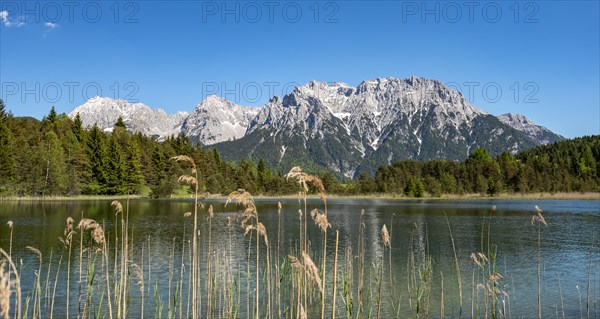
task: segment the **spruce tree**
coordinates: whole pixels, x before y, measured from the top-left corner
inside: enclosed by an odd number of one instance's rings
[[[160,144],[155,142],[152,154],[151,162],[152,172],[150,181],[152,190],[155,197],[161,197],[169,195],[171,191],[170,186],[167,182],[166,165],[163,150]]]
[[[89,174],[87,192],[91,194],[106,194],[108,184],[107,165],[106,163],[107,157],[106,145],[104,139],[104,135],[100,130],[97,125],[94,125],[90,131],[87,140],[87,150],[90,163],[89,168]]]
[[[73,121],[72,130],[76,137],[79,142],[83,143],[85,136],[85,132],[83,128],[83,124],[81,119],[79,113],[77,113]]]
[[[108,151],[107,166],[107,175],[108,181],[107,194],[121,194],[125,193],[125,164],[123,160],[117,139],[115,134],[112,134],[110,140]]]
[[[126,129],[126,126],[123,120],[122,116],[119,116],[115,124],[114,123],[114,128],[121,128]]]
[[[15,164],[12,147],[12,134],[9,125],[9,114],[6,112],[4,102],[0,98],[0,193],[7,189],[14,178]]]
[[[52,106],[48,116],[47,115],[47,120],[51,123],[53,124],[57,122],[58,117],[54,106]]]
[[[258,187],[260,192],[265,192],[271,182],[272,176],[271,172],[267,167],[265,161],[262,159],[260,159],[257,170],[258,172]]]
[[[125,180],[127,192],[129,194],[133,194],[137,192],[140,187],[144,185],[144,178],[142,173],[141,160],[141,152],[137,137],[133,135],[129,140],[126,147],[125,166]]]
[[[87,155],[83,144],[77,138],[73,130],[66,132],[63,142],[67,158],[68,186],[68,191],[69,195],[77,195],[82,193],[84,187],[87,183],[88,175],[88,166],[89,164]]]

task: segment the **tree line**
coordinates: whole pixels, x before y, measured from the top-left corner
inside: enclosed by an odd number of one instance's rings
[[[64,196],[87,195],[133,195],[155,197],[190,194],[194,190],[178,181],[178,177],[184,173],[185,165],[169,159],[177,155],[189,155],[198,163],[199,191],[212,194],[227,194],[242,187],[253,194],[272,195],[291,195],[299,191],[296,182],[286,180],[284,172],[270,170],[262,159],[257,163],[249,159],[234,163],[222,160],[218,151],[195,146],[184,133],[159,141],[141,134],[128,132],[122,119],[118,120],[111,131],[102,130],[98,127],[84,128],[79,115],[72,119],[64,114],[57,114],[54,108],[41,121],[28,117],[13,117],[0,99],[0,196]],[[505,152],[493,158],[485,149],[477,149],[463,162],[436,160],[425,162],[406,160],[380,166],[374,176],[363,173],[355,180],[340,183],[332,172],[317,172],[329,194],[358,195],[381,193],[415,197],[470,193],[494,195],[504,192],[516,193],[547,192],[600,191],[600,136],[590,136],[539,147],[515,155]]]

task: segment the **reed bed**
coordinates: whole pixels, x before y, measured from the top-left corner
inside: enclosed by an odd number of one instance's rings
[[[196,190],[192,209],[182,214],[181,235],[173,238],[168,251],[156,251],[152,237],[136,238],[135,225],[129,225],[129,203],[113,200],[114,221],[97,221],[83,216],[67,218],[58,251],[43,252],[32,246],[19,254],[32,254],[37,262],[23,266],[18,263],[12,246],[13,222],[9,223],[10,239],[7,247],[0,247],[0,318],[48,318],[59,317],[80,318],[292,318],[427,318],[432,317],[473,318],[511,318],[512,297],[505,267],[499,267],[498,247],[492,240],[492,212],[482,220],[481,251],[464,251],[456,244],[453,226],[447,218],[452,267],[449,272],[438,269],[437,261],[429,246],[427,225],[413,225],[409,234],[410,242],[406,247],[393,247],[394,218],[377,226],[376,244],[368,241],[365,212],[353,212],[360,221],[358,234],[343,233],[328,217],[327,199],[321,179],[295,167],[285,177],[298,181],[298,225],[290,226],[298,231],[291,239],[282,237],[281,214],[293,214],[278,202],[277,208],[278,220],[276,229],[266,229],[252,195],[243,189],[231,193],[226,200],[226,207],[235,207],[238,216],[222,216],[211,206],[205,207],[200,201]],[[581,316],[590,318],[597,314],[597,283],[592,281],[595,268],[599,268],[590,252],[588,282],[577,288]],[[531,244],[536,247],[538,263],[538,288],[528,293],[538,294],[538,316],[549,315],[543,311],[542,286],[542,231],[547,224],[541,210],[536,205],[531,223],[536,227],[537,241]],[[182,176],[179,181],[197,187],[196,163],[190,157],[178,156],[175,160],[189,163],[191,174]],[[226,224],[228,243],[213,241],[214,224]],[[406,265],[405,277],[393,272],[392,254],[399,254]],[[319,193],[322,202],[309,208],[307,197],[311,189]],[[556,317],[565,314],[560,278],[556,289],[561,291],[561,306],[556,308]],[[22,291],[20,278],[30,275],[34,283]],[[158,260],[165,268],[163,277],[152,267]]]

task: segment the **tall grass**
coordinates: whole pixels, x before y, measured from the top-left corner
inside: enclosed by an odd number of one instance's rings
[[[536,205],[535,207],[536,213],[531,219],[531,223],[537,227],[537,251],[538,269],[537,273],[538,285],[537,297],[538,305],[537,304],[538,310],[538,319],[542,318],[541,290],[541,225],[548,226],[542,214],[542,210]]]
[[[270,243],[267,229],[263,223],[252,195],[243,189],[230,193],[225,205],[235,204],[238,218],[220,212],[211,206],[202,212],[207,217],[201,219],[196,166],[191,158],[177,156],[176,160],[190,163],[192,175],[184,175],[179,179],[194,186],[194,210],[183,214],[182,232],[178,234],[164,251],[157,251],[152,237],[133,243],[133,225],[129,224],[128,204],[125,209],[119,201],[112,201],[116,217],[111,227],[82,215],[78,222],[69,216],[60,240],[62,248],[45,260],[41,251],[32,247],[26,248],[37,257],[35,263],[19,270],[14,262],[16,252],[12,251],[12,231],[7,252],[0,247],[0,318],[91,317],[123,318],[128,317],[211,318],[326,318],[451,317],[467,317],[469,296],[467,287],[463,296],[463,279],[460,266],[468,265],[469,256],[461,252],[461,241],[455,241],[455,230],[446,216],[449,244],[452,248],[450,273],[444,268],[439,268],[439,260],[431,253],[427,227],[414,225],[405,249],[392,245],[392,230],[399,234],[392,218],[389,223],[366,227],[369,220],[365,211],[348,213],[360,223],[356,233],[346,233],[328,216],[325,190],[320,179],[295,168],[285,176],[299,182],[300,195],[297,225],[283,225],[282,218],[287,212],[277,203],[277,245]],[[510,318],[511,297],[505,288],[505,280],[497,264],[498,248],[492,241],[491,215],[483,218],[481,251],[469,252],[471,265],[470,318]],[[531,221],[537,227],[538,281],[538,316],[542,316],[541,279],[541,226],[547,223],[538,207]],[[578,288],[580,314],[593,317],[592,306],[596,300],[592,295],[591,286],[594,263],[590,252],[587,293],[585,303]],[[20,279],[24,272],[31,272],[34,279],[27,297],[26,309],[21,313],[22,296]],[[322,201],[309,211],[306,197],[311,188],[319,192]],[[406,263],[406,276],[392,272],[392,256]],[[227,220],[227,234],[218,237],[227,243],[217,241],[217,225]],[[75,280],[78,268],[80,289],[71,289],[71,280]],[[335,230],[335,245],[328,246],[328,234]],[[151,269],[161,260],[168,269]],[[67,288],[64,301],[57,293],[63,287]],[[159,271],[168,272],[168,279],[162,280]],[[563,318],[565,311],[562,302],[562,287],[559,280]],[[380,239],[375,245],[369,241],[378,235]],[[243,251],[242,256],[232,254],[236,250]],[[307,224],[307,214],[315,221]],[[453,294],[454,287],[458,287],[457,295]],[[291,235],[282,229],[293,230]],[[79,254],[71,252],[79,247]]]

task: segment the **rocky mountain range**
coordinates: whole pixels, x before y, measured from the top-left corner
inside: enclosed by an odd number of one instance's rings
[[[537,143],[537,144],[542,145],[551,144],[558,141],[564,139],[563,137],[553,133],[548,129],[542,126],[535,124],[532,120],[527,117],[523,115],[517,114],[508,113],[497,116],[500,121],[520,131],[525,133]]]
[[[74,109],[69,115],[73,119],[78,113],[85,127],[90,127],[95,124],[100,128],[104,130],[111,130],[119,117],[122,117],[128,129],[133,132],[138,132],[158,139],[162,139],[168,136],[179,134],[183,122],[187,119],[189,114],[186,112],[179,112],[171,115],[159,108],[153,109],[141,103],[130,103],[124,100],[118,100],[102,97],[95,97],[90,99],[82,105]]]
[[[110,129],[120,114],[129,130],[155,136],[159,139],[182,132],[198,143],[219,149],[224,159],[237,160],[247,158],[264,159],[271,168],[285,171],[295,165],[316,169],[327,169],[350,178],[354,177],[360,172],[374,172],[378,166],[403,159],[427,160],[441,158],[463,161],[476,147],[484,147],[494,154],[507,150],[514,153],[537,145],[551,143],[564,138],[518,114],[491,115],[469,103],[460,92],[452,90],[435,80],[414,77],[404,79],[379,78],[362,82],[356,87],[341,83],[328,84],[314,81],[298,87],[283,97],[274,97],[262,107],[244,107],[212,95],[201,103],[189,114],[181,112],[170,115],[142,104],[104,98],[94,98],[71,112],[71,118],[79,113],[85,125],[97,124],[104,129]]]

